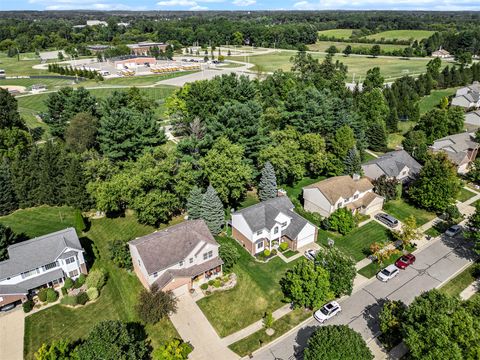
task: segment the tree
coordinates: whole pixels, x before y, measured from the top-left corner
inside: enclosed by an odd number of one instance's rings
[[[402,245],[404,249],[408,246],[414,241],[421,239],[421,233],[417,229],[417,225],[415,216],[411,215],[404,220],[400,231],[395,231],[395,237],[402,241]]]
[[[467,225],[468,230],[465,232],[465,236],[475,242],[475,249],[480,255],[480,203],[477,203],[475,212],[469,217]]]
[[[413,157],[417,160],[422,163],[427,159],[428,151],[427,139],[425,133],[419,129],[414,131],[410,131],[406,134],[405,138],[402,142],[404,149]]]
[[[355,218],[350,210],[346,208],[339,208],[332,213],[329,217],[328,220],[329,229],[335,231],[339,232],[340,234],[345,235],[351,232],[356,226]]]
[[[344,125],[337,130],[334,137],[331,142],[332,152],[339,158],[343,161],[347,157],[348,151],[356,146],[356,140],[352,128],[346,125]]]
[[[178,339],[174,339],[158,347],[152,352],[152,360],[188,360],[188,355],[192,352],[192,348],[189,344],[182,341]]]
[[[0,88],[0,129],[10,129],[16,127],[22,129],[26,128],[22,120],[18,111],[18,105],[17,101],[14,96],[9,93],[7,89],[3,88]]]
[[[387,300],[383,305],[381,310],[379,316],[380,329],[382,333],[382,341],[384,341],[390,346],[388,347],[393,347],[400,343],[402,339],[401,327],[405,320],[405,314],[407,307],[402,301],[398,300]]]
[[[438,57],[431,60],[427,63],[427,70],[428,74],[430,74],[432,78],[437,79],[440,74],[440,70],[442,66],[442,62],[440,58],[439,59]]]
[[[234,244],[228,243],[224,243],[220,246],[219,250],[219,254],[220,258],[224,261],[223,267],[223,271],[227,273],[231,272],[233,266],[237,263],[240,258],[240,253],[239,253],[237,248]]]
[[[317,328],[309,338],[305,349],[303,355],[304,360],[336,360],[340,359],[345,360],[371,360],[374,358],[370,350],[360,334],[356,332],[347,325],[330,325]]]
[[[315,259],[316,264],[320,265],[328,272],[329,276],[330,287],[336,298],[338,298],[344,295],[351,295],[353,288],[353,282],[356,275],[355,262],[352,258],[346,255],[341,251],[334,247],[332,247],[318,252]]]
[[[78,153],[82,153],[90,149],[95,147],[98,122],[98,120],[90,114],[86,113],[77,113],[70,121],[65,131],[65,141],[68,148],[73,151]]]
[[[370,50],[370,55],[375,58],[379,55],[380,55],[381,51],[380,45],[376,44],[375,45],[374,44]]]
[[[235,45],[240,46],[244,44],[244,38],[242,33],[238,31],[237,31],[233,33],[233,39],[232,44]]]
[[[135,308],[138,315],[144,324],[155,324],[171,313],[175,313],[177,309],[177,301],[174,295],[171,291],[165,292],[159,289],[158,285],[155,282],[150,288],[150,290],[146,289],[142,289],[139,294]]]
[[[187,205],[188,219],[191,220],[200,219],[202,215],[201,204],[202,204],[203,196],[201,189],[196,186],[194,186],[190,192],[189,196],[187,200]]]
[[[75,357],[75,352],[73,344],[66,340],[60,339],[62,340],[54,340],[49,344],[43,343],[41,347],[34,353],[35,360],[70,360]]]
[[[148,348],[146,343],[140,332],[132,325],[128,325],[118,320],[106,320],[98,323],[93,327],[83,343],[77,347],[78,360],[98,360],[96,359],[111,360],[127,359],[134,360],[143,360],[149,358]]]
[[[363,83],[362,90],[364,92],[368,92],[374,89],[383,89],[384,85],[384,78],[381,74],[380,69],[379,67],[375,67],[373,68],[368,70],[365,79]]]
[[[347,154],[344,161],[344,173],[348,175],[360,174],[362,170],[361,167],[361,160],[360,155],[355,147],[351,149],[350,149]]]
[[[277,183],[276,178],[275,171],[271,163],[267,161],[262,169],[261,173],[261,177],[258,188],[258,195],[260,200],[263,201],[273,198],[277,197]]]
[[[337,52],[338,54],[338,50],[336,46],[335,45],[331,45],[328,49],[327,47],[326,53],[331,55],[334,56]]]
[[[119,267],[121,268],[132,269],[132,261],[128,245],[125,241],[116,239],[118,240],[110,241],[109,246],[110,260]]]
[[[375,193],[385,198],[387,202],[391,200],[397,199],[399,195],[398,187],[399,183],[397,179],[393,178],[389,179],[386,175],[382,175],[372,182],[375,188]]]
[[[10,227],[8,227],[2,224],[0,224],[0,261],[2,261],[8,259],[8,254],[7,247],[17,242],[18,238],[18,236],[12,231]]]
[[[446,153],[441,152],[430,155],[420,172],[418,180],[413,184],[408,193],[411,200],[423,208],[434,211],[443,212],[450,204],[454,203],[457,195],[461,188],[460,181],[457,177],[457,172],[455,167],[448,159]]]
[[[352,47],[351,45],[347,45],[343,51],[344,54],[347,58],[352,52]]]
[[[217,194],[216,190],[210,184],[203,196],[201,207],[202,217],[205,221],[209,229],[213,235],[218,235],[221,231],[224,225],[225,218],[224,209],[221,201]]]
[[[6,215],[15,210],[18,209],[18,202],[15,193],[15,189],[12,180],[12,176],[9,167],[5,161],[0,164],[0,216]]]
[[[83,173],[83,168],[81,163],[79,157],[73,154],[65,155],[65,163],[66,161],[64,172],[64,185],[60,196],[63,203],[70,206],[83,210],[87,210],[92,203],[90,198],[86,190],[87,180]]]
[[[310,261],[303,260],[287,271],[283,278],[279,281],[284,295],[287,301],[292,302],[294,307],[304,307],[312,309],[321,307],[325,302],[333,298],[333,293],[330,287],[329,276],[328,272],[323,268]]]

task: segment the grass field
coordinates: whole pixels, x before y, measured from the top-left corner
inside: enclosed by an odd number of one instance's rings
[[[349,45],[353,48],[371,49],[373,45],[364,43],[344,42],[326,41],[318,41],[314,44],[308,45],[308,48],[313,51],[326,51],[329,47],[333,45],[337,47],[337,49],[342,53],[345,47]],[[405,45],[389,44],[381,44],[380,46],[382,50],[389,51],[397,50],[401,50],[405,48]]]
[[[374,67],[380,67],[383,76],[387,79],[398,77],[408,74],[417,74],[425,72],[427,63],[429,59],[403,59],[392,57],[373,58],[364,56],[353,56],[345,57],[342,55],[336,55],[333,60],[338,60],[348,66],[348,74],[347,81],[352,81],[355,74],[355,81],[360,81],[365,76],[367,71]],[[291,51],[277,51],[279,52],[246,57],[248,62],[255,64],[254,70],[259,70],[267,72],[272,72],[279,69],[286,71],[290,71],[292,64],[290,60],[296,53]],[[313,53],[311,57],[322,60],[325,56],[324,54],[317,54]],[[243,61],[246,59],[243,57],[229,57],[233,60]]]
[[[384,204],[384,211],[393,216],[399,220],[403,222],[406,218],[412,215],[416,218],[417,226],[420,226],[435,218],[436,215],[425,210],[417,208],[407,203],[402,199],[396,200],[391,200]]]
[[[59,87],[72,85],[75,83],[71,80],[65,79],[38,79],[22,78],[20,79],[0,79],[0,87],[8,85],[23,86],[28,88],[35,84],[42,84],[47,86],[47,89],[52,90]]]
[[[439,90],[432,90],[430,95],[424,97],[420,99],[419,103],[420,113],[423,114],[431,110],[437,106],[442,98],[454,95],[457,89],[455,86],[454,88],[450,88]]]
[[[35,54],[31,53],[21,54],[19,62],[16,57],[11,58],[6,55],[7,54],[2,52],[0,55],[0,68],[4,69],[7,76],[34,75],[43,75],[48,74],[48,70],[39,70],[31,68],[33,65],[40,64],[40,60]]]
[[[350,38],[354,30],[350,29],[332,29],[328,30],[318,31],[318,35],[323,36],[333,37],[337,38],[344,39]]]
[[[95,258],[92,268],[104,268],[108,273],[108,280],[97,301],[84,307],[73,309],[57,305],[26,317],[25,324],[25,359],[32,359],[34,353],[42,343],[55,339],[66,338],[74,340],[85,337],[96,322],[109,319],[120,319],[126,321],[138,321],[134,311],[134,306],[138,292],[142,287],[135,274],[115,267],[109,260],[108,249],[108,243],[114,239],[118,239],[126,241],[153,232],[153,228],[139,224],[133,215],[129,214],[122,218],[111,219],[105,218],[92,221],[89,231],[85,233],[81,241],[89,256]],[[157,346],[164,341],[179,336],[168,318],[159,323],[146,329],[153,346]],[[30,215],[23,224],[24,229],[37,229],[36,220]],[[30,222],[34,220],[34,225]]]
[[[216,239],[220,244],[230,243],[236,246],[241,256],[233,270],[239,280],[236,287],[231,290],[214,293],[201,299],[197,303],[213,326],[221,337],[229,335],[261,319],[266,311],[274,311],[283,305],[283,296],[279,283],[287,269],[291,268],[298,260],[287,264],[278,257],[274,258],[267,263],[260,263],[256,261],[232,238],[220,237]]]
[[[295,184],[293,185],[284,185],[279,187],[283,189],[287,192],[287,194],[290,199],[299,199],[301,194],[302,194],[302,188],[322,180],[326,178],[322,176],[323,177],[314,178],[306,177],[301,180]]]
[[[427,38],[433,35],[434,31],[422,30],[391,30],[389,31],[385,31],[367,36],[365,37],[369,39],[380,40],[380,39],[391,40],[397,39],[398,40],[409,40],[411,39],[419,41]]]
[[[461,202],[464,202],[476,195],[477,194],[473,192],[466,189],[467,188],[462,187],[456,199]]]
[[[472,264],[455,277],[449,281],[444,285],[440,288],[440,292],[452,296],[459,296],[461,292],[471,284],[475,279],[473,272],[476,265]]]

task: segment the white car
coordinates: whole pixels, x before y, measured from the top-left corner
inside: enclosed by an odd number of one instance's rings
[[[453,237],[457,235],[461,232],[462,229],[460,225],[454,225],[447,229],[447,231],[445,233],[446,236]]]
[[[335,301],[331,301],[318,310],[314,313],[314,318],[321,323],[322,323],[341,312],[341,308],[339,304]]]
[[[383,282],[387,282],[389,280],[393,278],[399,274],[399,269],[394,265],[389,265],[378,273],[377,276],[378,279]]]
[[[317,252],[316,251],[312,249],[309,249],[305,251],[304,256],[309,260],[314,261],[316,257]]]

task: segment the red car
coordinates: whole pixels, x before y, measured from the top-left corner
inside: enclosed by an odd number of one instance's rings
[[[414,263],[416,259],[414,255],[412,254],[407,254],[400,257],[395,263],[395,267],[396,265],[399,269],[403,269],[407,268],[410,265]]]

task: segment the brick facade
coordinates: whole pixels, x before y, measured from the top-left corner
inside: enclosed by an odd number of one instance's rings
[[[232,234],[233,238],[237,240],[251,255],[255,255],[254,248],[254,244],[247,239],[243,234],[236,229],[237,228],[232,227]]]

